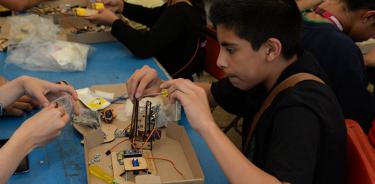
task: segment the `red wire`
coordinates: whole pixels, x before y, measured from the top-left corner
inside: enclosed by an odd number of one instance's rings
[[[134,138],[133,141],[131,141],[132,146],[136,149],[143,149],[143,148],[147,143],[148,141],[156,130],[156,128],[154,128],[151,132],[150,134],[145,141],[141,147],[137,148],[135,144],[134,143]]]
[[[151,132],[150,134],[142,146],[141,149],[144,147],[153,134],[156,129],[155,127]]]
[[[121,141],[109,149],[110,150],[111,150],[120,144],[124,142],[129,140],[130,139],[126,139],[122,141]]]
[[[160,160],[167,161],[172,164],[172,165],[177,172],[184,178],[184,177],[183,173],[179,170],[176,168],[178,167],[176,167],[174,162],[170,160],[165,158],[155,157],[147,157],[144,159],[155,159]],[[133,141],[130,141],[134,148],[138,149],[142,149],[144,146],[148,141],[153,134],[155,130],[160,138],[160,135],[159,134],[156,130],[156,128],[154,128],[151,132],[150,134],[144,143],[141,148],[136,148],[133,142],[134,142],[134,138]],[[127,141],[130,139],[126,139],[122,141],[121,141],[109,149],[110,150],[111,150],[123,142]]]
[[[126,139],[118,143],[109,149],[110,150],[111,150],[123,142],[127,141],[128,140],[130,139]],[[125,128],[122,130],[125,131],[129,128],[131,124],[130,124]]]
[[[158,131],[156,129],[156,132],[158,136],[159,140],[161,137]]]
[[[167,161],[172,164],[172,165],[177,172],[184,178],[184,177],[183,173],[179,170],[178,170],[173,161],[170,160],[165,158],[155,157],[145,157],[145,159],[156,159],[160,160]]]

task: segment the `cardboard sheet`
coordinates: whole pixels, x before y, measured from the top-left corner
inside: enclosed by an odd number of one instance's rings
[[[104,171],[118,179],[120,183],[193,183],[199,184],[204,183],[204,176],[193,148],[184,127],[178,125],[174,122],[171,122],[162,131],[161,139],[157,140],[153,143],[153,148],[151,152],[144,153],[143,157],[145,157],[150,166],[156,168],[150,170],[151,175],[139,175],[135,176],[131,173],[126,174],[127,182],[125,179],[125,174],[121,175],[121,169],[125,166],[120,166],[114,155],[106,155],[105,152],[111,148],[112,154],[127,149],[131,148],[130,142],[126,140],[128,138],[117,138],[111,142],[103,144],[99,144],[96,142],[100,141],[100,137],[94,136],[92,135],[94,130],[85,127],[81,127],[78,125],[74,125],[77,130],[83,134],[85,142],[84,148],[85,152],[86,168],[88,168],[89,163],[93,163],[101,167]],[[114,93],[117,96],[122,95],[126,92],[125,84],[117,84],[113,85],[103,85],[90,87],[92,91],[97,90]],[[99,184],[104,182],[92,175],[87,170],[88,184]],[[122,128],[127,127],[130,123],[130,119],[123,121],[116,119],[111,124]],[[173,162],[176,168],[183,173],[183,175],[179,174],[174,168],[172,164],[162,159],[167,159]]]

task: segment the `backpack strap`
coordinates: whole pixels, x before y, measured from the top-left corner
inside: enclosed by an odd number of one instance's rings
[[[187,63],[183,66],[177,71],[172,74],[173,79],[176,75],[178,75],[179,74],[187,68],[194,60],[197,54],[199,49],[201,46],[200,41],[201,41],[200,37],[198,37],[197,42],[194,53],[193,54]]]
[[[256,127],[260,119],[264,112],[272,103],[274,99],[278,94],[286,89],[294,86],[299,83],[303,81],[310,80],[325,84],[321,79],[314,75],[307,73],[298,73],[289,77],[277,85],[270,93],[264,101],[258,112],[255,115],[248,133],[245,144],[244,145],[243,150],[244,154],[248,149],[250,145],[253,134]]]

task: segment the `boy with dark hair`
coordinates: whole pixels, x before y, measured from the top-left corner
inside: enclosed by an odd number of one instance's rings
[[[366,76],[365,67],[362,53],[354,41],[364,41],[375,36],[375,1],[371,0],[332,0],[325,1],[313,10],[304,12],[304,21],[301,39],[301,43],[303,48],[311,52],[328,75],[329,83],[335,93],[342,108],[345,119],[355,119],[361,126],[366,133],[368,131],[372,121],[375,117],[375,103],[374,96],[367,91],[368,82]]]
[[[307,53],[299,50],[298,44],[299,40],[300,27],[302,20],[294,0],[215,0],[212,5],[210,12],[210,17],[217,29],[217,34],[221,49],[218,59],[217,64],[226,74],[228,78],[212,84],[195,83],[182,79],[172,80],[163,82],[157,75],[156,71],[146,66],[134,73],[127,82],[129,96],[133,99],[141,98],[143,94],[152,93],[162,88],[168,89],[171,100],[178,100],[183,106],[191,126],[203,137],[231,183],[275,183],[286,182],[295,184],[302,183],[343,183],[346,134],[343,117],[338,103],[329,87],[323,82],[325,78],[313,57]],[[209,106],[216,103],[231,113],[250,118],[258,111],[254,118],[250,130],[245,138],[244,154],[237,149],[217,126],[212,116]],[[244,125],[251,125],[248,121]]]

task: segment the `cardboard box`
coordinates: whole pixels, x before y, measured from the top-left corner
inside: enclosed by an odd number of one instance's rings
[[[69,4],[73,6],[77,5],[82,6],[87,6],[87,5],[89,1],[87,0],[47,0],[49,1],[44,1],[41,3],[40,4],[42,5],[57,6],[61,4]]]
[[[6,18],[2,17],[0,17],[0,27],[1,25],[0,34],[0,38],[8,38],[9,36],[10,29],[10,25],[7,23]]]
[[[88,0],[51,0],[47,1],[44,1],[37,5],[27,10],[26,12],[31,14],[35,14],[39,15],[43,17],[52,17],[55,23],[61,17],[68,17],[73,15],[73,12],[71,12],[71,15],[65,14],[61,12],[61,11],[67,7],[86,7],[89,5]]]
[[[60,12],[65,6],[70,7],[76,6],[85,7],[90,7],[89,0],[51,0],[49,1],[45,1],[39,4],[39,5],[28,10],[29,13],[35,13],[43,17],[50,18],[57,24],[61,27],[61,32],[58,36],[59,39],[67,41],[89,44],[96,43],[109,42],[118,40],[111,35],[111,26],[100,26],[91,23],[82,17],[74,16],[72,11],[71,14],[64,14]],[[132,28],[139,30],[150,30],[146,26],[130,20],[126,19],[121,15],[117,15],[121,18],[126,20]],[[144,1],[139,1],[142,3],[152,5],[158,5],[163,1],[157,0],[146,0]],[[88,31],[83,28],[91,28]]]
[[[68,41],[83,43],[89,44],[92,43],[96,43],[107,42],[116,41],[116,38],[113,37],[111,33],[111,28],[107,26],[105,27],[104,27],[103,31],[97,32],[74,33],[77,28],[91,27],[98,28],[97,25],[91,23],[82,17],[70,16],[68,17],[60,17],[57,21],[60,26],[62,29],[63,35],[65,35],[65,39]]]
[[[127,181],[118,173],[122,173],[121,169],[125,170],[124,167],[117,162],[116,157],[108,156],[104,153],[111,148],[112,155],[125,149],[130,149],[130,141],[121,142],[127,138],[118,138],[108,143],[102,144],[103,138],[99,130],[94,130],[77,125],[73,126],[84,135],[84,144],[86,167],[89,168],[89,163],[95,158],[99,157],[100,161],[94,163],[111,176],[115,173],[115,177],[120,184],[127,183],[185,183],[200,184],[204,183],[204,176],[194,150],[186,132],[184,127],[178,125],[174,122],[170,122],[167,127],[162,130],[161,139],[154,142],[152,152],[144,152],[144,157],[152,157],[168,159],[172,161],[178,170],[182,172],[183,176],[176,171],[170,162],[162,160],[146,159],[149,166],[151,174],[134,176],[132,173],[128,173],[127,177]],[[106,92],[111,92],[115,93],[115,96],[123,95],[125,90],[125,84],[120,84],[118,85],[103,85],[91,87],[91,90],[98,90]],[[112,132],[116,129],[123,129],[130,123],[130,119],[121,122],[118,117],[110,124],[102,124],[101,130],[105,132]],[[88,168],[87,170],[88,184],[104,183],[103,181],[89,173]],[[121,104],[114,104],[109,107],[115,109]],[[108,141],[114,138],[106,136],[105,141]],[[113,148],[116,144],[117,146]]]
[[[108,42],[117,40],[110,33],[111,29],[109,26],[105,27],[104,31],[96,32],[95,31],[91,32],[78,33],[74,33],[76,28],[82,29],[80,28],[88,27],[97,28],[97,26],[84,19],[83,17],[79,17],[72,15],[68,15],[60,13],[56,13],[52,14],[41,15],[43,16],[52,17],[55,23],[60,25],[62,32],[59,38],[63,40],[81,43],[87,43],[85,44],[95,43]],[[53,0],[51,1],[46,1],[40,4],[39,7],[52,7],[50,8],[58,7],[62,7],[68,4],[71,6],[89,7],[89,0]]]
[[[1,26],[0,31],[0,52],[6,51],[4,50],[7,48],[8,44],[9,35],[10,29],[10,25],[7,23],[6,18],[1,17],[0,20],[0,28]]]

